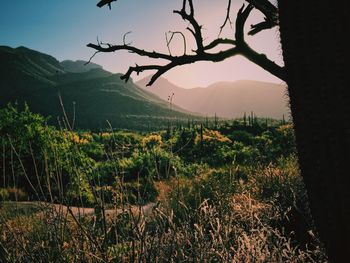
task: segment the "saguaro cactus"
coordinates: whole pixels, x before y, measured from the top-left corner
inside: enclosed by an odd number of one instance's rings
[[[325,1],[279,0],[279,18],[282,44],[292,116],[294,123],[299,160],[301,171],[307,187],[311,209],[319,234],[329,253],[330,258],[336,262],[349,262],[348,250],[350,246],[350,214],[349,153],[344,153],[350,149],[349,87],[348,74],[349,65],[345,55],[348,51],[348,43],[344,37],[348,35],[349,27],[349,9],[344,1]]]

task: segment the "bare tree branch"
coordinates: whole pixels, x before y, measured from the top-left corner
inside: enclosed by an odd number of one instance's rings
[[[225,19],[223,23],[220,27],[220,31],[219,32],[218,37],[220,36],[224,28],[228,22],[229,22],[229,23],[232,29],[232,22],[230,18],[230,14],[231,8],[232,0],[228,0],[228,5],[226,13],[226,15]]]
[[[97,6],[101,8],[102,7],[106,5],[108,5],[110,10],[111,8],[111,3],[116,1],[118,0],[100,0],[102,1],[98,2]]]
[[[263,13],[267,19],[271,20],[275,20],[278,16],[278,11],[277,7],[267,0],[246,0],[247,2],[251,4],[257,9]]]
[[[179,14],[182,18],[183,19],[187,21],[192,25],[193,29],[192,29],[188,27],[187,29],[191,32],[195,39],[197,46],[197,50],[194,52],[199,53],[200,53],[204,52],[203,45],[203,38],[201,30],[202,30],[202,26],[199,25],[197,21],[194,17],[194,9],[192,0],[188,0],[188,1],[190,8],[190,13],[186,13],[186,0],[184,0],[183,8],[180,10],[174,10],[173,13]]]
[[[264,21],[254,25],[251,25],[251,29],[248,33],[248,35],[254,35],[264,30],[269,29],[270,29],[276,26],[277,24],[270,22],[272,21],[266,20]]]
[[[128,82],[130,78],[132,73],[134,72],[138,75],[142,72],[148,70],[159,70],[163,67],[159,65],[152,65],[140,66],[136,64],[136,66],[134,67],[129,67],[128,71],[123,75],[121,77],[122,80],[125,80],[125,82]]]
[[[193,1],[192,0],[188,0],[188,1],[190,8],[190,16],[194,17],[194,10]]]
[[[125,33],[123,37],[123,44],[126,45],[131,45],[132,43],[133,42],[126,43],[126,36],[129,34],[131,34],[131,31],[130,31],[126,33]]]
[[[204,50],[208,50],[212,49],[221,44],[236,45],[236,41],[231,39],[227,39],[227,38],[225,39],[219,38],[217,39],[216,39],[210,43],[208,45],[204,46]]]
[[[236,28],[235,37],[237,44],[241,44],[241,45],[245,43],[244,34],[244,26],[247,19],[251,11],[253,10],[254,6],[250,4],[245,8],[245,7],[244,3],[240,9],[239,9],[236,20]]]
[[[170,39],[168,39],[168,35],[166,32],[165,34],[167,47],[170,55],[172,56],[170,48],[170,45],[173,39],[174,35],[178,34],[182,36],[183,40],[184,48],[184,55],[186,55],[187,47],[185,35],[182,32],[178,31],[169,31],[168,33],[172,34],[171,35]]]
[[[254,35],[264,30],[273,28],[274,27],[278,25],[278,11],[277,7],[267,0],[245,0],[252,5],[258,10],[265,16],[264,21],[254,25],[251,25],[251,30],[247,33],[250,35]]]
[[[145,56],[150,58],[159,59],[159,58],[168,60],[172,60],[173,57],[169,55],[152,51],[152,52],[144,50],[128,45],[122,44],[124,45],[110,45],[106,47],[104,47],[102,43],[98,44],[93,44],[91,43],[86,46],[92,48],[100,52],[108,53],[109,52],[113,52],[121,50],[125,50],[130,52],[131,53],[135,53],[141,56]]]
[[[166,44],[170,55],[154,51],[152,52],[137,48],[125,43],[125,34],[123,38],[123,45],[115,45],[107,44],[97,41],[97,45],[91,43],[86,46],[97,50],[90,60],[99,52],[112,52],[124,50],[154,59],[162,59],[168,61],[163,65],[158,64],[152,65],[146,65],[130,67],[126,73],[120,78],[124,80],[128,81],[133,73],[138,74],[145,71],[156,71],[146,86],[152,85],[158,78],[168,71],[175,67],[193,63],[200,61],[205,61],[218,62],[237,55],[241,55],[282,80],[286,79],[285,78],[284,68],[272,61],[268,59],[266,55],[254,51],[245,41],[245,37],[244,26],[252,10],[255,8],[259,10],[266,16],[265,21],[253,26],[249,34],[255,34],[260,31],[271,26],[271,19],[275,19],[277,13],[273,13],[277,10],[268,0],[246,0],[250,3],[247,6],[243,5],[238,11],[235,24],[235,39],[221,38],[217,38],[205,46],[202,34],[202,28],[194,16],[194,8],[192,0],[183,0],[182,9],[172,11],[177,14],[190,23],[188,29],[192,34],[196,42],[197,49],[191,54],[186,54],[186,38],[182,32],[172,32],[169,39],[166,33]],[[180,56],[172,56],[170,48],[170,44],[175,34],[179,34],[183,37],[184,43],[184,54]],[[229,0],[227,12],[227,16],[224,22],[223,27],[229,20],[229,14],[231,6],[231,1]],[[212,50],[220,45],[228,46],[228,48],[215,52]]]
[[[84,62],[84,65],[88,65],[96,55],[97,54],[101,51],[95,51],[94,53],[89,59],[85,64]]]

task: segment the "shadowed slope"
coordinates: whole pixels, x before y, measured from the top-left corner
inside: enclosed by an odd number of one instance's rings
[[[34,112],[38,112],[46,116],[51,116],[51,123],[57,124],[57,118],[62,119],[63,112],[59,97],[60,93],[70,123],[75,119],[75,127],[94,129],[106,127],[108,119],[115,128],[147,128],[150,122],[154,126],[167,124],[166,117],[187,119],[189,112],[174,106],[170,111],[168,102],[162,100],[153,94],[143,90],[131,82],[125,84],[120,78],[121,74],[113,74],[104,70],[99,65],[91,65],[85,70],[83,61],[66,61],[61,63],[51,56],[22,47],[14,49],[9,47],[0,47],[0,69],[2,73],[0,80],[0,87],[1,91],[0,106],[3,106],[10,102],[27,103]]]

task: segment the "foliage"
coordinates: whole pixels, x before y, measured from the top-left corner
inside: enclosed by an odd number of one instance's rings
[[[0,201],[8,201],[9,199],[9,193],[7,189],[1,188],[0,189]]]
[[[98,132],[58,130],[47,125],[41,116],[31,113],[27,107],[22,111],[10,105],[0,112],[1,124],[0,129],[4,151],[2,171],[5,176],[0,189],[0,228],[3,234],[0,238],[0,250],[7,261],[32,261],[39,258],[43,261],[72,262],[133,262],[137,261],[160,262],[170,261],[239,262],[245,261],[266,262],[297,262],[326,260],[317,237],[309,211],[306,192],[299,174],[295,153],[294,138],[290,124],[278,124],[267,127],[258,126],[248,127],[238,122],[210,128],[200,125],[145,134],[123,131]],[[22,130],[16,136],[12,138],[12,125]],[[16,172],[15,180],[11,181],[12,169]]]
[[[146,210],[145,206],[131,206],[127,203],[120,204],[111,210],[105,210],[104,216],[99,216],[96,211],[94,216],[79,216],[78,212],[69,217],[53,217],[53,210],[39,206],[30,213],[19,212],[17,217],[7,219],[1,227],[7,235],[2,237],[2,243],[8,248],[7,257],[21,260],[26,258],[30,263],[39,258],[45,261],[56,260],[60,262],[70,261],[83,262],[97,262],[96,257],[104,261],[131,262],[136,261],[165,262],[171,259],[187,262],[193,259],[209,262],[325,262],[326,258],[318,240],[311,234],[314,230],[312,225],[308,225],[303,235],[308,237],[307,244],[302,243],[295,234],[300,224],[293,225],[295,214],[291,213],[293,207],[302,208],[289,193],[294,192],[296,198],[305,198],[305,191],[293,159],[283,160],[276,166],[263,166],[258,169],[247,167],[248,181],[244,182],[235,174],[239,171],[232,169],[214,170],[198,178],[173,178],[168,184],[170,190],[157,204]],[[8,238],[14,233],[27,241],[24,250],[16,250],[16,240]],[[308,211],[301,209],[303,223],[310,218]],[[122,191],[132,191],[127,184]],[[282,206],[279,200],[285,200]]]
[[[44,136],[45,132],[44,126],[45,120],[41,115],[30,112],[29,107],[25,104],[23,111],[19,111],[18,108],[10,104],[8,104],[6,108],[0,110],[0,132],[2,139],[2,143],[7,147],[13,146],[20,155],[23,152],[28,154],[29,152],[28,142],[32,142],[33,147],[39,148],[45,141],[46,137]]]
[[[154,148],[158,148],[162,146],[162,140],[161,136],[156,134],[152,134],[152,135],[147,136],[143,138],[142,142],[142,146],[148,150],[153,150]]]
[[[51,56],[23,47],[14,48],[1,46],[0,51],[1,88],[0,107],[5,107],[8,102],[14,103],[18,102],[21,106],[25,101],[34,112],[39,112],[46,117],[51,116],[47,123],[59,127],[69,127],[68,122],[71,123],[75,116],[74,128],[99,130],[109,128],[111,124],[113,128],[144,130],[157,130],[161,127],[165,128],[170,118],[177,118],[183,125],[187,120],[189,112],[170,110],[167,103],[149,92],[140,90],[138,86],[133,83],[126,83],[120,79],[120,74],[114,74],[99,68],[88,70],[90,64],[77,72],[71,72],[71,68],[66,69],[66,63],[61,63]],[[62,108],[58,103],[57,88],[59,88],[68,121],[63,117]],[[80,62],[71,62],[81,69]],[[196,115],[191,117],[200,119]]]
[[[3,152],[3,179],[0,183],[3,187],[22,188],[31,198],[38,199],[44,199],[49,197],[62,195],[66,191],[76,191],[79,184],[87,179],[80,176],[82,170],[92,165],[93,160],[89,158],[86,154],[78,149],[79,145],[88,143],[87,139],[81,139],[77,134],[58,130],[45,124],[45,119],[38,114],[31,113],[27,105],[21,112],[17,107],[9,105],[4,109],[0,110],[0,132],[2,140]]]

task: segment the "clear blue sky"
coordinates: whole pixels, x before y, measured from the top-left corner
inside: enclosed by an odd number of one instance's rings
[[[8,45],[13,47],[24,46],[49,54],[60,60],[69,59],[88,59],[93,51],[85,46],[88,42],[96,42],[96,37],[105,42],[121,43],[124,32],[133,31],[128,37],[134,46],[166,52],[164,33],[170,30],[181,30],[185,32],[186,25],[179,16],[172,13],[172,9],[180,9],[182,0],[120,0],[112,6],[111,12],[107,7],[102,9],[96,7],[97,0],[0,0],[0,45]],[[232,81],[240,79],[252,79],[282,83],[278,79],[265,72],[242,57],[235,57],[221,63],[200,63],[175,69],[164,76],[171,81],[184,87],[205,86],[217,81]],[[226,0],[195,0],[198,20],[204,25],[204,33],[208,41],[217,36],[218,28],[224,17]],[[99,54],[94,61],[112,72],[125,72],[129,65],[140,64],[150,62],[142,58],[122,52],[114,54]],[[281,64],[281,58],[278,37],[275,29],[256,37],[248,39],[249,43],[258,50],[266,54],[273,60]],[[255,11],[247,24],[248,25],[263,18]],[[236,0],[233,9],[233,15],[236,13],[242,2]],[[229,27],[223,32],[227,36],[232,33]],[[175,40],[173,49],[181,48],[179,47]]]

